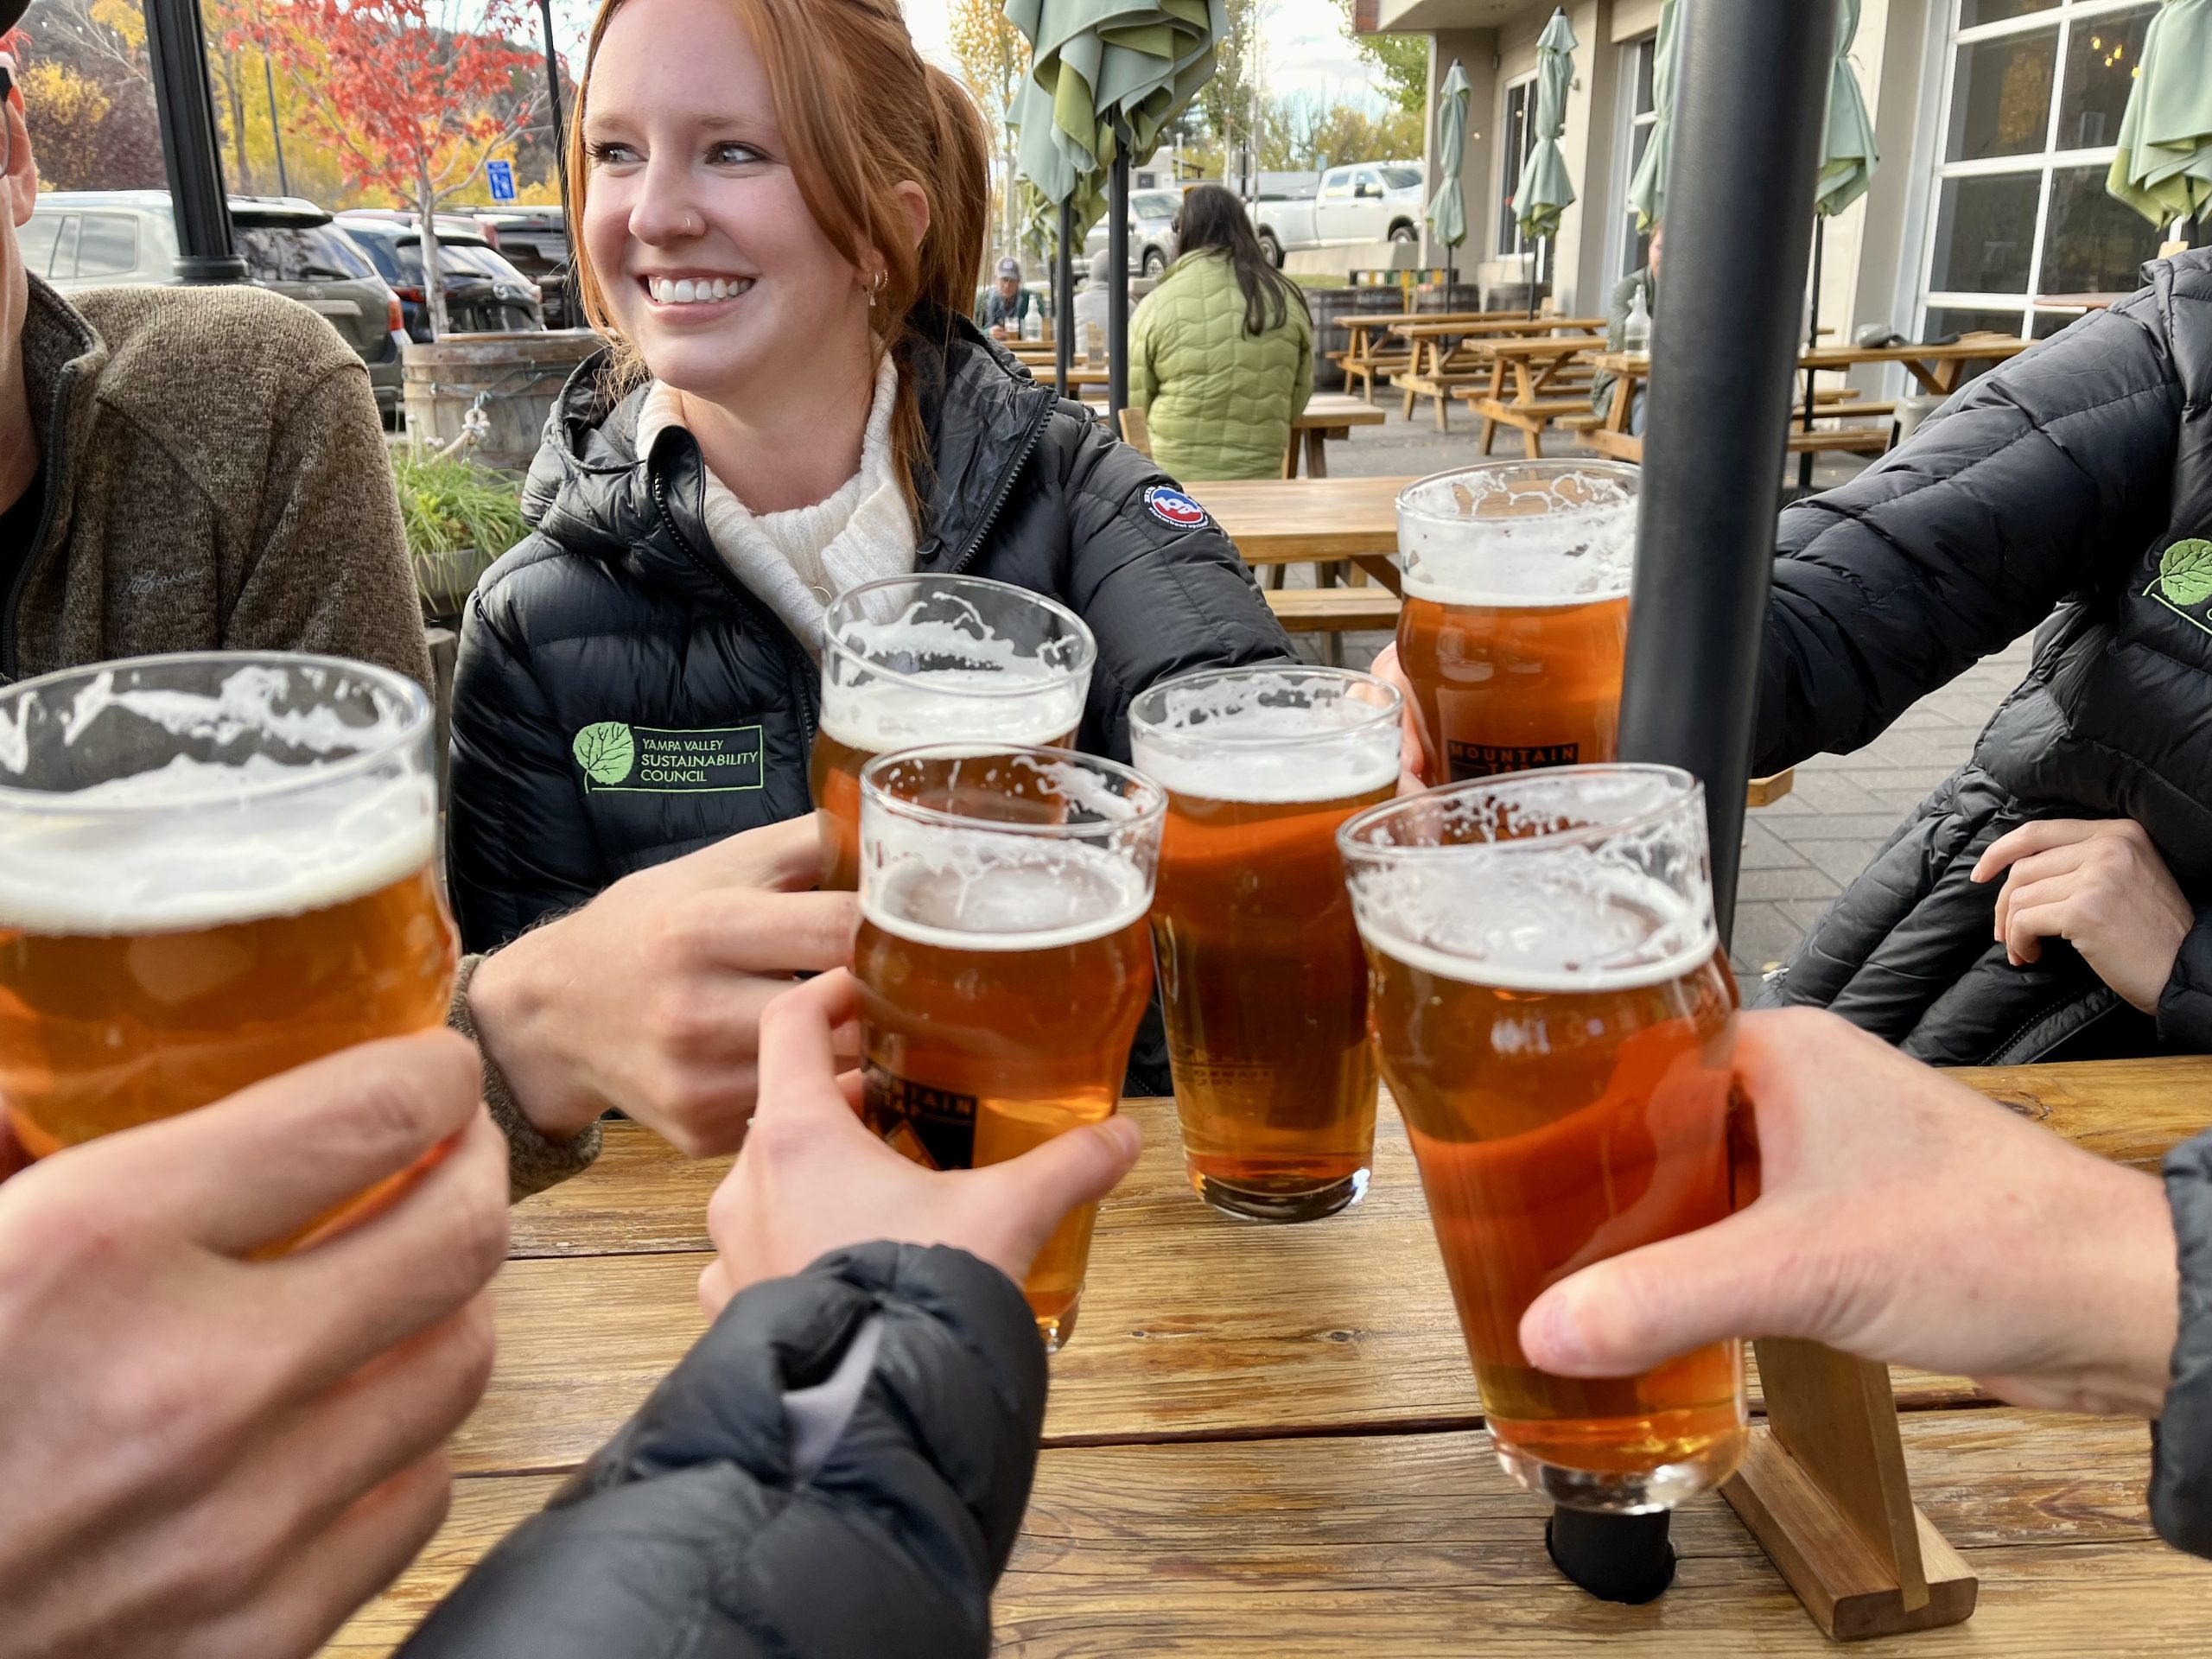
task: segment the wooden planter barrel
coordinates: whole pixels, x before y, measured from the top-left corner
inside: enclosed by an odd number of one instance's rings
[[[571,372],[604,343],[594,332],[582,329],[509,334],[458,334],[429,344],[410,343],[404,351],[404,397],[410,437],[423,450],[440,449],[460,434],[469,409],[480,400],[491,432],[468,455],[484,466],[524,472],[538,448],[548,415]]]

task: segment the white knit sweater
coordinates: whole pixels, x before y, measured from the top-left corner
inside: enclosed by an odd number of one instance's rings
[[[834,493],[815,505],[756,516],[709,470],[705,486],[705,522],[717,554],[750,592],[771,607],[813,658],[821,656],[825,608],[835,597],[857,583],[914,571],[917,544],[914,524],[898,483],[891,448],[890,429],[898,384],[896,365],[887,353],[879,369],[858,471]],[[662,429],[684,424],[679,393],[658,381],[652,385],[640,415],[636,441],[638,454],[646,454]]]

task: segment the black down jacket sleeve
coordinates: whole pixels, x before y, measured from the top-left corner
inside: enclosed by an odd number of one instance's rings
[[[743,1292],[630,1421],[537,1516],[513,1532],[434,1611],[402,1651],[404,1659],[982,1659],[990,1647],[989,1594],[1009,1555],[1026,1509],[1046,1394],[1046,1362],[1020,1290],[997,1270],[957,1249],[878,1243],[826,1256],[802,1274]]]
[[[600,859],[575,784],[568,734],[555,718],[518,624],[517,589],[532,586],[531,567],[560,551],[547,537],[533,535],[503,558],[472,597],[465,615],[453,695],[448,822],[448,890],[467,949],[493,949],[543,918],[587,904],[613,877]]]
[[[2178,1334],[2170,1387],[2154,1436],[2154,1464],[2150,1497],[2152,1519],[2160,1535],[2176,1547],[2200,1556],[2212,1557],[2212,1132],[2184,1143],[2166,1156],[2163,1172],[2177,1235],[2180,1296]]]
[[[2036,626],[2066,594],[2114,577],[2164,522],[2183,402],[2156,288],[2075,326],[1961,390],[1905,444],[1844,486],[1792,506],[1783,514],[1763,658],[1753,772],[1769,773],[1817,753],[1852,751],[1873,740],[1912,702]]]
[[[2212,1054],[2212,906],[2197,908],[2195,925],[2183,940],[2157,1010],[2158,1034],[2164,1046],[2177,1052]]]

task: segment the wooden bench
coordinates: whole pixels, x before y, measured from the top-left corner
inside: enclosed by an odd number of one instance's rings
[[[1400,607],[1400,600],[1379,586],[1264,589],[1265,600],[1285,630],[1294,633],[1395,629]]]
[[[1532,459],[1542,458],[1541,437],[1546,427],[1555,423],[1582,422],[1578,430],[1589,430],[1599,423],[1586,396],[1541,398],[1529,403],[1491,397],[1485,389],[1462,389],[1453,393],[1484,420],[1482,454],[1490,454],[1497,426],[1508,426],[1522,432],[1526,454]]]
[[[1882,454],[1891,447],[1891,432],[1888,427],[1866,426],[1807,432],[1794,426],[1788,435],[1787,452],[1793,454],[1830,453]]]

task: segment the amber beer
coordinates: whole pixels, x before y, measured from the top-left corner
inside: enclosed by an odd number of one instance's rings
[[[976,577],[925,575],[890,578],[855,587],[833,603],[826,614],[819,727],[810,760],[810,795],[820,814],[826,890],[857,888],[860,771],[877,755],[923,744],[970,741],[1011,747],[1053,747],[1072,742],[1080,721],[1097,649],[1087,626],[1063,605],[1010,584]]]
[[[1060,749],[983,749],[972,745],[912,750],[874,761],[863,772],[861,922],[854,952],[862,1018],[863,1113],[871,1127],[908,1157],[934,1168],[962,1168],[1000,1163],[1116,1111],[1131,1040],[1151,993],[1152,965],[1147,928],[1164,802],[1159,791],[1129,770]],[[1095,1204],[1070,1214],[1041,1249],[1023,1287],[1048,1350],[1062,1346],[1074,1329],[1096,1212]]]
[[[1421,480],[1397,499],[1405,597],[1396,639],[1401,664],[1414,690],[1439,781],[1459,781],[1523,769],[1606,761],[1615,757],[1635,535],[1637,469],[1613,462],[1497,462]]]
[[[1382,1068],[1403,1112],[1497,1453],[1509,1473],[1533,1490],[1571,1507],[1632,1512],[1672,1506],[1726,1478],[1740,1459],[1747,1438],[1740,1343],[1712,1343],[1633,1377],[1567,1379],[1530,1367],[1519,1346],[1518,1322],[1535,1295],[1579,1267],[1719,1221],[1732,1210],[1728,1124],[1735,995],[1712,921],[1701,790],[1683,772],[1625,766],[1536,772],[1461,785],[1376,809],[1345,826],[1343,855],[1373,971],[1372,1024]]]
[[[455,963],[455,939],[434,870],[436,810],[429,709],[420,690],[398,676],[334,658],[238,655],[148,658],[52,676],[0,692],[0,728],[20,741],[0,744],[0,1094],[13,1135],[34,1156],[207,1104],[278,1072],[360,1041],[431,1027],[443,1020]]]
[[[1131,725],[1135,764],[1169,794],[1152,923],[1186,1167],[1196,1192],[1215,1207],[1246,1218],[1297,1222],[1335,1213],[1362,1195],[1370,1170],[1377,1081],[1366,1031],[1367,973],[1335,843],[1336,830],[1351,815],[1394,794],[1398,773],[1400,697],[1372,677],[1339,670],[1272,666],[1190,675],[1157,685],[1132,705]]]

